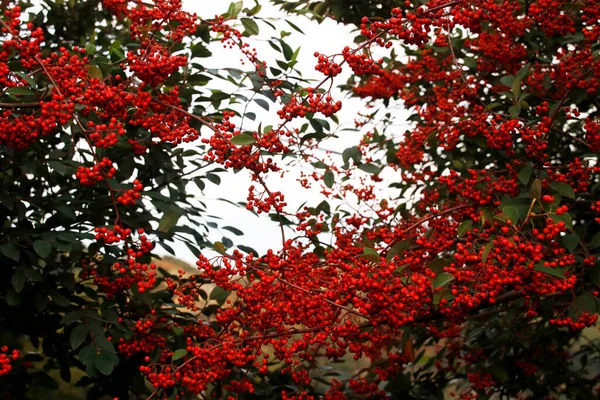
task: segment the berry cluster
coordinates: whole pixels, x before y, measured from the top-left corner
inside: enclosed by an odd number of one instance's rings
[[[136,179],[133,183],[133,189],[129,189],[122,194],[117,198],[117,202],[124,206],[131,205],[135,205],[137,200],[141,198],[141,191],[143,190],[143,186],[140,181]]]
[[[102,181],[106,179],[113,178],[116,172],[116,168],[113,167],[112,161],[105,157],[98,163],[91,168],[82,166],[79,166],[75,175],[82,185],[87,186],[93,186]]]
[[[2,346],[0,349],[0,376],[9,374],[12,369],[12,362],[20,358],[20,352],[14,348],[10,354],[7,346]]]

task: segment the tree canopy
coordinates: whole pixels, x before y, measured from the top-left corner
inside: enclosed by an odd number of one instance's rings
[[[600,342],[598,338],[600,218],[600,100],[600,2],[592,1],[536,0],[322,1],[271,1],[285,12],[321,21],[328,18],[357,27],[355,41],[335,54],[313,54],[320,81],[307,81],[297,67],[301,52],[287,44],[287,33],[263,34],[273,23],[261,15],[261,3],[233,2],[222,16],[198,16],[187,11],[180,0],[109,0],[29,1],[0,0],[0,263],[0,395],[8,399],[36,398],[143,399],[233,398],[238,399],[448,399],[596,399],[600,388]],[[224,173],[249,172],[247,201],[223,198],[252,213],[269,215],[282,232],[264,255],[244,244],[242,230],[225,215],[216,215],[195,192],[220,183]],[[268,176],[286,174],[293,167],[303,168],[302,188],[318,187],[323,197],[308,199],[297,211],[286,204],[286,188],[267,183]],[[157,267],[159,254],[177,254],[172,242],[188,247],[197,258],[197,272],[170,271]],[[323,144],[345,129],[361,132],[363,139],[335,155],[322,152]],[[363,101],[352,122],[337,118],[348,96]],[[205,68],[217,45],[232,53],[225,68]],[[266,60],[252,47],[255,40],[267,41],[278,57]],[[257,115],[249,106],[263,108],[267,119]],[[352,71],[348,81],[339,81],[342,71]],[[288,19],[295,36],[303,31]]]

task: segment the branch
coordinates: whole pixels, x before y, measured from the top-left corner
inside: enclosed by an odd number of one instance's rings
[[[38,108],[42,105],[38,102],[31,102],[29,103],[0,103],[0,108]]]

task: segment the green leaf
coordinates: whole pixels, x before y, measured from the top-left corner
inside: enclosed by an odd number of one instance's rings
[[[1,246],[0,247],[0,252],[6,257],[15,261],[18,261],[20,257],[20,251],[18,247],[13,243],[8,243]]]
[[[531,177],[533,171],[533,167],[530,163],[523,168],[521,170],[518,175],[518,177],[521,183],[525,185],[528,183]]]
[[[519,104],[509,107],[508,111],[509,115],[513,118],[517,118],[520,115],[521,111],[521,106],[522,105]]]
[[[279,40],[280,43],[282,47],[283,53],[284,56],[287,61],[291,61],[293,56],[294,51],[292,49],[289,45],[282,40]]]
[[[245,29],[245,33],[249,34],[248,35],[248,36],[257,35],[259,32],[259,28],[257,24],[253,19],[245,18],[241,18],[240,20]]]
[[[529,63],[525,65],[517,72],[516,76],[515,74],[515,79],[517,79],[521,81],[526,77],[528,73],[530,68],[530,64]]]
[[[207,179],[212,183],[218,186],[221,182],[221,178],[218,175],[210,173],[207,173],[206,176]]]
[[[575,199],[575,193],[573,189],[569,184],[562,182],[551,182],[550,187],[558,193],[565,197],[572,198],[570,199]]]
[[[22,87],[12,87],[5,90],[5,93],[13,95],[26,96],[35,96],[35,94],[30,88]]]
[[[502,214],[506,215],[511,222],[512,225],[516,225],[517,221],[518,223],[519,215],[518,211],[515,207],[507,206],[502,209]]]
[[[521,79],[519,78],[515,78],[512,85],[512,90],[515,101],[516,100],[519,98],[521,91]]]
[[[70,343],[73,350],[76,350],[87,338],[89,334],[89,330],[87,326],[83,323],[78,325],[71,331],[70,336]]]
[[[515,77],[511,75],[512,76],[505,76],[500,79],[500,82],[504,85],[510,88],[512,88],[513,82],[514,84]]]
[[[231,143],[238,146],[248,145],[252,144],[256,142],[255,138],[247,134],[242,133],[235,136],[231,139]]]
[[[562,239],[563,243],[569,252],[573,253],[573,252],[577,247],[579,245],[580,237],[576,234],[569,234],[562,237]]]
[[[569,213],[565,213],[561,215],[553,214],[550,216],[552,220],[556,223],[561,222],[561,221],[565,223],[565,226],[569,229],[573,229],[573,223],[571,215]]]
[[[20,293],[22,290],[25,284],[26,280],[25,276],[20,270],[13,274],[11,279],[11,283],[16,293]]]
[[[320,161],[318,161],[311,163],[312,166],[317,169],[327,169],[328,167],[328,165],[323,162],[319,160]]]
[[[229,226],[225,226],[221,229],[223,229],[227,230],[231,232],[237,236],[242,236],[243,234],[244,233],[240,230],[236,228]]]
[[[402,251],[404,251],[408,249],[410,244],[410,239],[405,239],[396,243],[389,249],[387,254],[386,255],[386,262],[390,262],[394,257]]]
[[[536,264],[534,268],[535,271],[539,272],[559,278],[564,280],[565,279],[563,270],[551,268],[545,266],[542,264]]]
[[[215,300],[219,306],[221,306],[225,303],[231,292],[220,287],[219,286],[215,286],[211,292],[210,295],[210,299]]]
[[[237,1],[239,2],[234,2],[230,3],[230,5],[227,11],[223,16],[226,18],[236,19],[239,14],[242,10],[243,6],[243,1]]]
[[[184,332],[184,328],[177,326],[178,327],[173,327],[173,333],[177,336],[183,336]]]
[[[119,319],[119,314],[115,311],[111,309],[103,309],[102,312],[102,314],[106,319],[107,320],[112,323],[117,323]]]
[[[494,241],[490,241],[484,248],[482,252],[482,263],[484,266],[486,262],[489,254],[492,249],[494,245]]]
[[[179,349],[175,351],[174,351],[172,355],[172,361],[176,361],[186,356],[188,353],[186,349]]]
[[[212,52],[201,43],[195,43],[197,44],[193,45],[191,53],[193,59],[194,58],[206,58],[211,56]]]
[[[63,162],[54,160],[50,160],[49,162],[48,160],[48,165],[57,173],[62,176],[65,176],[67,172],[67,168]]]
[[[600,232],[597,232],[592,238],[590,242],[588,247],[591,249],[595,249],[599,247],[600,247]]]
[[[323,177],[324,183],[328,188],[332,188],[333,185],[335,180],[335,177],[333,172],[329,170],[330,171],[326,171]]]
[[[302,34],[304,34],[304,32],[296,25],[289,21],[290,20],[285,19],[285,22],[291,27],[295,30]]]
[[[456,278],[452,275],[444,272],[436,276],[436,277],[433,281],[433,289],[437,289],[440,288],[444,286],[455,279]]]
[[[176,226],[178,221],[182,215],[178,212],[165,212],[161,218],[159,223],[158,230],[159,232],[166,233],[170,232],[172,228]]]
[[[376,250],[371,248],[365,247],[361,256],[373,262],[378,262],[380,261],[379,254]]]
[[[540,179],[536,178],[532,183],[529,192],[529,196],[531,199],[535,199],[539,200],[541,199],[542,191],[542,183]]]
[[[110,375],[113,371],[114,367],[114,363],[112,358],[108,353],[101,352],[95,357],[94,364],[97,370],[101,373],[106,376]]]
[[[99,67],[95,65],[90,65],[88,69],[88,76],[93,79],[97,79],[99,80],[103,79],[103,75]]]
[[[462,222],[461,223],[458,227],[457,232],[457,236],[460,237],[464,236],[467,232],[471,230],[473,226],[473,220],[469,219]]]
[[[66,313],[64,317],[61,319],[60,323],[67,326],[75,322],[79,321],[80,317],[81,319],[81,315],[80,313],[76,311],[71,311],[73,312]]]
[[[83,365],[93,364],[97,353],[96,349],[93,345],[89,345],[82,348],[79,353],[79,358]]]
[[[270,107],[268,102],[262,99],[254,99],[254,103],[255,102],[261,107],[267,111],[269,111]]]
[[[33,88],[37,87],[36,86],[36,84],[34,78],[30,76],[25,73],[17,71],[13,72],[20,77],[24,80]]]
[[[574,302],[574,305],[577,310],[581,312],[585,312],[595,314],[598,310],[596,299],[592,294],[588,293],[584,293],[576,298]]]
[[[360,164],[358,167],[358,169],[371,174],[378,174],[381,172],[381,168],[380,168],[373,164],[367,163],[369,164]]]
[[[437,258],[428,264],[428,268],[435,272],[436,274],[440,274],[441,273],[443,268],[451,264],[450,260],[446,258]]]
[[[51,242],[42,240],[38,240],[34,242],[33,246],[36,253],[43,259],[47,258],[51,253],[53,247]]]
[[[497,382],[502,383],[507,382],[509,378],[507,371],[501,366],[499,365],[495,365],[490,367],[489,366],[488,370],[492,376]]]

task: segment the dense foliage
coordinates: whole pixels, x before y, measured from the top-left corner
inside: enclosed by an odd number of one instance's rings
[[[320,82],[306,82],[296,69],[300,52],[285,42],[286,34],[265,39],[282,56],[265,62],[249,43],[272,23],[260,17],[261,6],[232,3],[224,15],[205,20],[183,10],[180,0],[107,0],[43,1],[41,8],[26,1],[0,0],[0,213],[2,220],[0,243],[0,395],[4,398],[47,398],[66,383],[90,398],[327,398],[540,398],[594,399],[600,389],[600,343],[594,337],[599,309],[600,143],[600,1],[431,0],[418,2],[272,1],[288,12],[357,25],[356,43],[333,55],[314,54]],[[281,227],[281,241],[264,255],[226,237],[214,244],[207,239],[210,232],[243,233],[229,221],[216,219],[193,190],[221,182],[220,174],[228,170],[249,172],[248,198],[240,205],[257,214],[266,213]],[[316,150],[335,134],[342,102],[333,86],[365,102],[353,123],[364,139],[335,158]],[[305,187],[318,186],[324,196],[295,211],[286,206],[285,189],[266,184],[268,175],[286,173],[289,162],[311,169],[299,182]],[[172,274],[155,266],[156,250],[174,253],[172,242],[187,246],[198,258],[196,274]],[[228,47],[236,64],[215,70],[202,65],[214,45]],[[263,108],[277,124],[265,126],[249,106]],[[353,73],[347,83],[335,80],[346,69]],[[402,119],[401,107],[410,110],[408,125]],[[219,82],[227,82],[235,91],[226,93]],[[391,178],[387,192],[378,190]],[[301,28],[287,21],[297,35]]]

